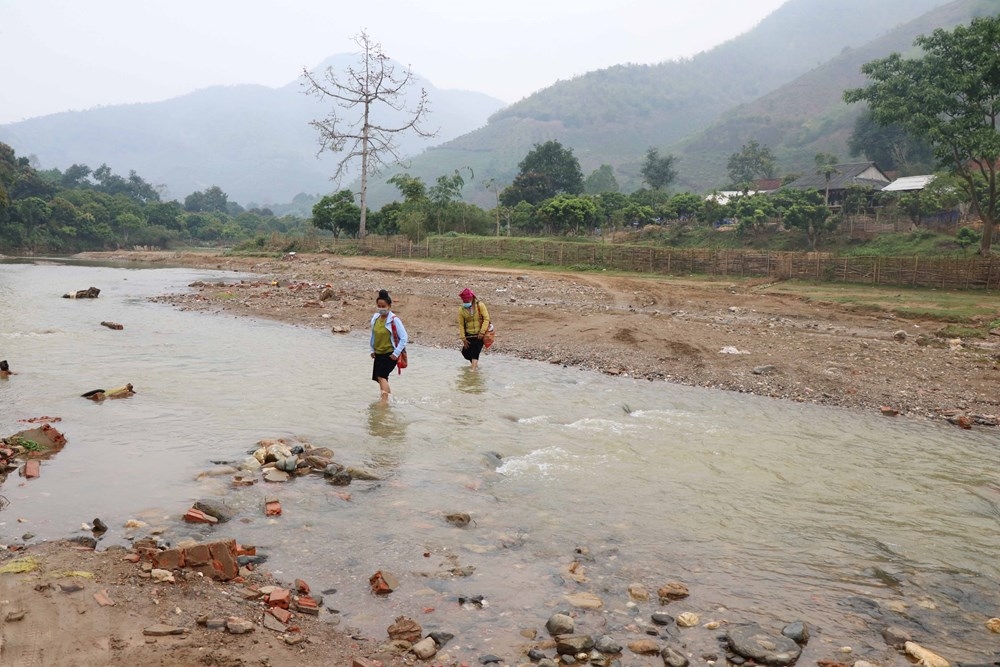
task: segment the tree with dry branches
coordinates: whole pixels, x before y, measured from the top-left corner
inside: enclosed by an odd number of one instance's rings
[[[384,53],[380,44],[374,41],[364,30],[353,39],[360,48],[358,66],[349,66],[341,78],[328,66],[320,75],[303,69],[303,84],[306,93],[323,101],[333,101],[334,107],[324,118],[309,122],[318,132],[319,153],[329,150],[342,155],[332,180],[339,182],[354,161],[361,158],[360,218],[359,237],[363,239],[366,233],[367,191],[368,177],[377,175],[382,167],[403,162],[395,139],[400,134],[411,130],[421,137],[432,137],[437,133],[426,131],[421,125],[429,112],[426,90],[422,88],[415,105],[407,105],[406,90],[416,82],[410,67],[398,74],[396,66]],[[389,117],[400,117],[400,122],[390,124]]]

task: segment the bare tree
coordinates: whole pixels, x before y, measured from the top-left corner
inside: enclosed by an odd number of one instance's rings
[[[318,77],[304,68],[303,73],[305,92],[321,100],[332,100],[335,106],[325,118],[309,122],[319,133],[319,154],[326,150],[339,153],[345,151],[332,178],[339,182],[353,160],[361,158],[360,224],[359,239],[366,235],[367,189],[368,176],[377,175],[382,167],[402,162],[395,140],[400,133],[411,131],[422,137],[432,137],[437,133],[425,131],[420,125],[429,111],[426,90],[421,88],[418,102],[411,108],[407,107],[404,93],[415,81],[409,66],[402,74],[397,74],[395,64],[383,53],[381,45],[370,38],[365,30],[354,38],[360,49],[358,67],[349,67],[341,80],[330,66]],[[404,121],[394,126],[384,125],[383,115],[374,112],[380,105],[404,115]]]

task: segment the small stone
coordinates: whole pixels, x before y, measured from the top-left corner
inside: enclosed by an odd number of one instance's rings
[[[565,599],[572,605],[579,608],[595,610],[603,607],[603,601],[595,594],[587,592],[578,593],[567,595]]]
[[[594,649],[603,654],[616,654],[621,652],[623,648],[621,644],[614,639],[611,635],[603,635],[595,641]]]
[[[254,631],[254,626],[252,622],[248,620],[236,617],[231,617],[226,620],[226,628],[229,633],[238,635],[248,633]]]
[[[687,586],[678,582],[670,582],[660,587],[657,592],[661,604],[674,600],[679,600],[688,597],[689,593]]]
[[[290,477],[288,473],[282,470],[275,468],[270,468],[265,471],[263,478],[266,482],[279,483],[287,482]]]
[[[470,524],[471,518],[469,514],[464,512],[458,512],[456,513],[451,513],[446,515],[445,518],[447,522],[458,527],[464,527]]]
[[[24,619],[26,615],[26,611],[22,610],[8,612],[6,616],[6,622],[15,622],[20,621]]]
[[[567,614],[556,613],[549,618],[546,624],[546,629],[551,636],[562,635],[568,635],[573,633],[575,628],[575,623],[573,618]]]
[[[696,614],[689,612],[685,612],[677,616],[676,622],[678,626],[687,628],[697,626],[700,620]]]
[[[562,656],[575,656],[581,653],[585,653],[594,648],[594,641],[591,636],[583,634],[576,634],[572,635],[562,635],[557,638],[555,650]]]
[[[913,639],[908,631],[898,626],[888,626],[882,630],[882,636],[887,645],[898,650],[903,649],[905,644]]]
[[[903,342],[907,339],[908,335],[906,331],[902,330],[897,330],[892,334],[893,339],[899,342]]]
[[[178,627],[160,623],[143,629],[143,633],[145,636],[156,637],[160,636],[181,635],[188,631],[184,628]]]
[[[663,663],[667,667],[688,667],[689,661],[685,656],[672,648],[668,646],[669,647],[664,647],[660,653]]]
[[[394,623],[387,628],[387,633],[390,638],[394,640],[401,640],[409,642],[412,644],[420,641],[423,633],[420,625],[414,620],[404,616],[400,616],[396,618]]]
[[[781,634],[796,642],[798,645],[803,646],[808,643],[810,635],[807,625],[801,621],[797,621],[787,625],[782,629]]]
[[[649,592],[642,584],[636,583],[628,585],[628,593],[631,600],[640,602],[649,600]]]
[[[629,643],[628,646],[629,650],[640,655],[649,655],[658,653],[662,650],[656,641],[649,639],[639,639]]]
[[[933,652],[911,641],[904,643],[904,649],[906,654],[914,658],[923,667],[951,667],[949,661]]]
[[[670,625],[675,623],[675,618],[671,615],[664,612],[657,611],[651,615],[651,619],[654,624],[662,626]]]
[[[434,656],[438,651],[438,647],[435,641],[429,636],[414,643],[410,650],[421,660],[427,660]]]
[[[991,618],[986,622],[985,626],[992,632],[996,633],[1000,633],[1000,618]]]

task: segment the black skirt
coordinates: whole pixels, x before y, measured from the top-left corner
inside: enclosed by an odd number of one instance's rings
[[[465,340],[468,342],[468,346],[463,346],[462,355],[466,360],[478,360],[482,351],[484,345],[484,341],[475,335],[467,336]]]
[[[377,382],[380,378],[387,379],[394,369],[396,368],[397,362],[391,358],[391,354],[376,354],[373,361],[372,380]]]

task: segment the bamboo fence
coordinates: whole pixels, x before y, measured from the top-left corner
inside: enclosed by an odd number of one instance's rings
[[[505,237],[430,237],[418,243],[399,237],[369,237],[359,246],[358,241],[337,241],[332,248],[334,252],[349,251],[400,258],[457,260],[461,261],[488,260],[585,270],[598,269],[667,275],[699,275],[810,280],[859,284],[990,290],[1000,290],[1000,261],[992,257],[892,257],[838,256],[828,253],[813,253],[743,250],[674,249],[658,247],[597,243],[576,243]]]

